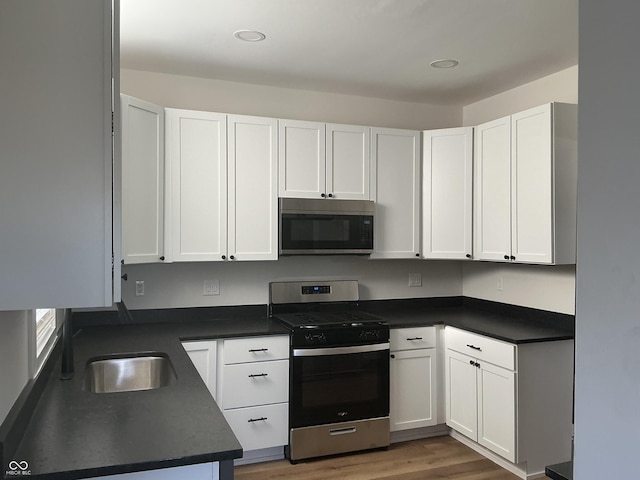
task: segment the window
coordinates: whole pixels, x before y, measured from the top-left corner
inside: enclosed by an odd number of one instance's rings
[[[52,349],[57,338],[59,327],[62,322],[58,320],[61,316],[56,309],[45,308],[33,310],[30,323],[30,349],[32,353],[30,355],[30,365],[31,377],[33,378],[37,375]]]

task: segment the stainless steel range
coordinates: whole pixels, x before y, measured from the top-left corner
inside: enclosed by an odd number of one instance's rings
[[[279,282],[270,284],[270,313],[291,330],[289,427],[290,431],[288,456],[292,462],[308,458],[388,446],[390,442],[389,423],[389,327],[377,317],[358,310],[358,281],[326,281],[322,282]]]

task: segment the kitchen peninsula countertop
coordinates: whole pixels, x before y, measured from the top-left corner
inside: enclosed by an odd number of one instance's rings
[[[55,366],[16,451],[11,460],[28,462],[31,478],[73,479],[229,460],[242,457],[242,448],[182,346],[180,341],[229,336],[287,334],[286,330],[265,316],[190,322],[155,324],[113,325],[84,328],[74,335],[74,376],[70,381],[59,380],[60,360]],[[96,394],[82,390],[85,365],[94,358],[136,352],[162,352],[169,355],[178,380],[172,385],[154,390]]]
[[[60,359],[45,380],[46,384],[12,457],[4,459],[5,466],[11,460],[28,462],[32,478],[72,479],[220,461],[231,461],[242,456],[242,448],[181,345],[181,341],[267,335],[288,334],[288,330],[277,321],[268,318],[266,306],[245,307],[193,308],[133,312],[135,324],[120,324],[114,312],[84,312],[74,315],[74,321],[80,329],[74,337],[74,377],[68,381],[59,381]],[[442,324],[454,326],[516,344],[521,343],[573,339],[573,316],[454,297],[445,299],[366,301],[360,303],[361,309],[379,316],[393,328]],[[136,352],[164,352],[170,357],[178,379],[172,386],[147,391],[98,394],[83,391],[82,386],[85,366],[92,358]]]

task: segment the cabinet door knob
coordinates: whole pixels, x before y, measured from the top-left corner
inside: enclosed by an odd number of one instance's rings
[[[515,260],[517,258],[515,256],[511,256],[510,258],[511,260]]]
[[[416,257],[420,257],[420,254],[418,253],[415,254]]]
[[[165,260],[165,256],[161,256],[158,258],[162,261],[164,261]]]
[[[469,254],[464,255],[467,257],[465,258],[469,258],[469,259],[473,257],[471,256],[473,255]]]
[[[222,255],[221,257],[224,261],[226,259],[226,255]]]
[[[234,254],[233,256],[232,254],[230,257],[231,260],[234,260],[235,258]]]
[[[475,367],[480,368],[481,365],[477,362],[475,362]]]
[[[124,274],[122,274],[121,277],[124,281],[127,281],[128,279],[128,274],[126,273]]]
[[[469,361],[470,365],[475,366],[475,362],[472,360]]]
[[[321,195],[322,198],[325,198],[326,196],[325,192],[324,194],[323,192]]]
[[[504,259],[507,260],[511,259],[510,258],[510,256],[508,255],[504,255]]]
[[[394,359],[395,358],[395,354],[391,354],[390,357],[390,358]]]
[[[333,198],[333,194],[331,193],[330,192],[327,196],[331,198]]]

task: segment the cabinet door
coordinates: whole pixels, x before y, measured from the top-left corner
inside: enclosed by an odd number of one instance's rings
[[[516,433],[515,410],[516,401],[515,388],[515,372],[484,362],[480,362],[480,368],[477,368],[478,414],[478,423],[477,442],[512,462],[516,461]]]
[[[111,1],[68,0],[63,2],[0,2],[0,58],[7,59],[0,76],[3,91],[0,136],[2,155],[0,181],[1,268],[0,301],[3,310],[20,310],[41,307],[88,307],[111,306],[113,301],[112,248],[112,191],[114,156],[112,141],[112,84],[117,89],[117,55],[114,59],[116,67],[112,73],[112,22]]]
[[[435,425],[437,420],[436,409],[436,349],[418,349],[412,350],[392,352],[390,364],[390,385],[391,389],[390,402],[390,417],[391,431],[396,431]]]
[[[424,258],[449,259],[459,259],[472,258],[472,203],[473,127],[466,127],[423,132],[423,165],[422,178],[423,206],[422,253]]]
[[[404,130],[374,128],[371,133],[372,139],[371,197],[376,203],[374,231],[374,252],[370,258],[416,258],[419,254],[420,217],[420,145],[419,138],[420,132]]]
[[[125,264],[161,262],[164,255],[164,115],[163,108],[123,94],[121,100],[122,128],[122,259]]]
[[[203,341],[183,342],[182,344],[189,357],[209,390],[215,400],[217,393],[216,388],[216,377],[217,340],[209,340]]]
[[[228,255],[230,260],[277,260],[278,223],[277,210],[277,120],[268,118],[230,115],[228,121]]]
[[[511,130],[510,117],[506,117],[476,127],[475,172],[474,192],[475,208],[474,257],[481,260],[488,260],[511,261],[511,212],[510,203],[511,193],[510,189],[511,181],[511,150],[510,146]]]
[[[279,120],[279,197],[306,198],[319,198],[326,194],[325,179],[325,124],[323,123],[288,120]]]
[[[227,251],[227,195],[226,180],[227,174],[226,163],[226,115],[206,112],[170,109],[166,109],[167,145],[167,161],[170,174],[169,188],[170,208],[170,218],[168,224],[171,242],[170,251],[173,261],[203,261],[222,260]]]
[[[473,358],[448,349],[445,356],[446,363],[445,368],[445,391],[446,421],[447,425],[462,434],[476,441],[478,436],[477,381],[477,368]]]
[[[370,172],[370,158],[369,154],[370,144],[370,127],[326,124],[326,192],[328,196],[340,199],[354,199],[369,200]]]
[[[516,261],[535,263],[553,263],[553,188],[552,121],[551,103],[513,115],[511,119],[512,143],[512,253]]]

